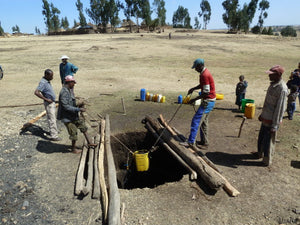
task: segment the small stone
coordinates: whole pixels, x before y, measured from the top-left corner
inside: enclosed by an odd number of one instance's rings
[[[8,222],[7,221],[7,219],[6,218],[2,218],[1,222],[2,221],[4,223]]]
[[[300,209],[296,209],[298,208],[292,210],[292,212],[294,212],[296,214],[300,214]]]
[[[23,207],[28,207],[29,205],[29,203],[26,199],[23,203]]]

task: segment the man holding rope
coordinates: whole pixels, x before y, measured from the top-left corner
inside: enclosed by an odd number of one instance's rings
[[[195,145],[196,138],[198,131],[200,125],[200,135],[201,139],[199,143],[199,147],[203,149],[207,149],[209,144],[208,141],[208,119],[210,111],[212,110],[215,104],[216,96],[214,80],[211,74],[208,69],[204,65],[204,59],[199,58],[194,61],[192,68],[199,72],[199,85],[198,85],[188,90],[188,95],[190,95],[196,90],[201,89],[201,95],[194,98],[189,101],[189,104],[193,104],[197,99],[202,99],[201,104],[195,114],[192,120],[191,125],[190,134],[187,142],[184,142],[181,144],[187,147]]]

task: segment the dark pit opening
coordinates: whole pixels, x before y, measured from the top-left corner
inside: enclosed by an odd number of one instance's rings
[[[162,147],[158,146],[157,150],[153,152],[149,152],[149,168],[147,171],[139,172],[137,171],[134,158],[128,149],[129,149],[133,152],[141,150],[150,150],[156,141],[150,133],[146,132],[131,132],[129,133],[119,134],[111,137],[111,145],[115,163],[117,174],[118,186],[122,189],[149,188],[154,188],[167,182],[175,182],[181,180],[183,176],[187,172],[183,166],[177,162],[177,160],[166,150]]]

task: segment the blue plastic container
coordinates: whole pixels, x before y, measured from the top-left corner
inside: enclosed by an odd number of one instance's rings
[[[146,99],[146,88],[145,90],[144,88],[140,90],[140,99],[141,101],[145,101]]]
[[[178,104],[182,104],[183,99],[182,95],[179,95],[178,98]]]

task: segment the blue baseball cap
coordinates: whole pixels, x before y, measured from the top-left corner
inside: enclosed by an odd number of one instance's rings
[[[204,65],[204,59],[200,58],[197,58],[194,62],[192,68],[192,69],[196,68],[197,65]]]

